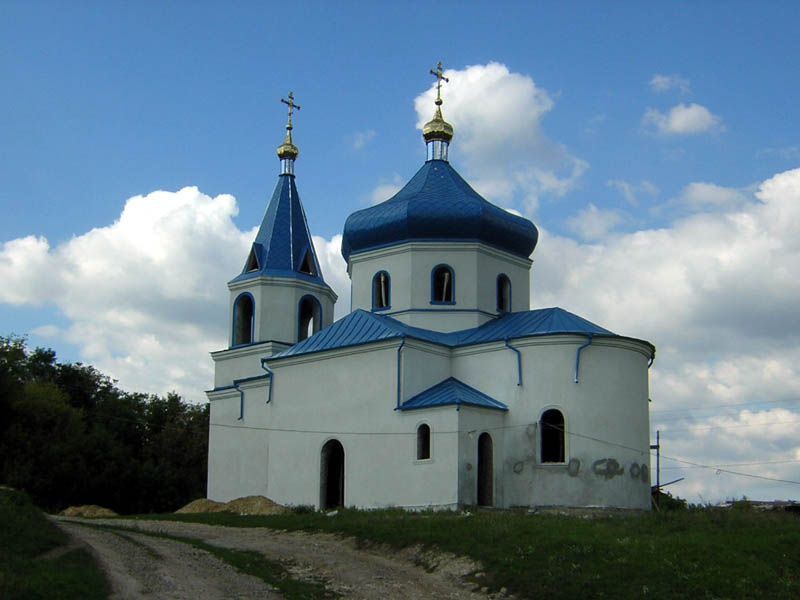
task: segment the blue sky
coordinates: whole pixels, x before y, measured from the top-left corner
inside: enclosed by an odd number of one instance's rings
[[[302,107],[295,120],[298,184],[327,278],[347,292],[336,240],[348,213],[387,196],[413,174],[425,158],[418,123],[432,114],[430,69],[441,59],[452,74],[443,109],[456,128],[450,162],[490,200],[531,217],[544,232],[534,258],[534,305],[558,304],[619,332],[652,340],[660,350],[652,376],[654,424],[669,431],[673,455],[706,464],[794,461],[755,469],[774,478],[800,480],[798,343],[795,221],[800,160],[799,84],[792,65],[800,50],[796,29],[800,8],[796,2],[742,3],[422,3],[88,2],[73,4],[9,1],[0,4],[0,270],[7,284],[0,296],[0,334],[19,333],[57,350],[62,359],[87,361],[118,378],[123,387],[163,393],[173,388],[198,401],[211,378],[207,351],[224,345],[226,282],[237,273],[275,182],[286,111],[279,101],[291,89]],[[798,497],[798,486],[719,475],[675,489],[694,499],[742,495]],[[182,324],[174,342],[169,322],[178,313]]]

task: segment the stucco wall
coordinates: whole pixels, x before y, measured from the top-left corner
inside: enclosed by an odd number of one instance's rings
[[[496,296],[496,280],[500,273],[506,274],[512,282],[512,310],[527,310],[529,306],[529,277],[530,261],[520,259],[481,244],[459,243],[421,243],[417,242],[351,256],[350,268],[353,309],[372,310],[372,281],[375,274],[382,270],[388,272],[391,278],[391,307],[383,312],[411,325],[442,331],[453,331],[478,326],[497,315]],[[444,264],[453,268],[455,304],[442,304],[431,303],[431,273],[435,267]]]
[[[244,420],[238,421],[239,393],[218,393],[211,409],[209,497],[220,500],[261,492],[281,503],[320,506],[320,453],[325,441],[336,438],[345,449],[345,504],[360,507],[444,507],[476,503],[477,441],[484,430],[491,434],[494,452],[494,502],[496,506],[591,505],[648,508],[649,502],[649,438],[646,346],[634,341],[597,339],[582,351],[579,383],[574,382],[576,349],[587,340],[580,336],[552,336],[511,341],[522,354],[523,382],[518,387],[516,354],[500,343],[452,351],[409,339],[402,350],[401,402],[452,375],[509,406],[509,412],[449,407],[402,412],[396,410],[398,339],[352,349],[278,360],[271,363],[274,374],[272,404],[266,404],[267,385],[260,381],[246,390]],[[551,407],[561,410],[566,420],[566,460],[559,464],[541,464],[539,421],[542,411]],[[426,461],[416,461],[416,430],[423,421],[432,429],[432,458]]]
[[[497,346],[486,354],[463,352],[452,359],[454,376],[507,404],[510,409],[506,417],[502,452],[503,506],[556,505],[596,505],[649,508],[649,479],[641,471],[649,469],[649,440],[647,359],[639,343],[598,340],[582,351],[579,383],[574,383],[576,350],[586,340],[576,335],[514,341],[513,345],[522,352],[523,386],[516,386],[516,360],[510,350]],[[566,459],[563,464],[542,464],[540,455],[538,423],[542,411],[556,407],[565,416],[566,440]]]
[[[322,309],[321,318],[321,329],[333,323],[334,306],[336,298],[334,293],[329,289],[300,280],[272,277],[260,277],[230,285],[229,309],[228,314],[229,337],[227,341],[232,342],[234,302],[243,293],[248,292],[253,296],[255,307],[254,341],[261,342],[270,340],[287,343],[295,343],[297,339],[299,318],[298,313],[298,305],[303,296],[311,295],[319,301]]]

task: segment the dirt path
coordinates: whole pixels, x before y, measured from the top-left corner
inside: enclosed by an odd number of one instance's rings
[[[108,577],[112,588],[112,599],[166,598],[178,600],[193,600],[197,598],[220,600],[233,598],[242,599],[257,598],[276,599],[281,597],[259,579],[240,573],[230,566],[207,553],[183,543],[133,533],[108,531],[61,520],[57,523],[74,539],[88,546]]]
[[[326,588],[337,592],[346,598],[391,600],[424,599],[450,600],[463,599],[485,600],[487,595],[470,591],[474,586],[465,583],[462,577],[480,568],[470,560],[442,554],[421,553],[417,548],[390,554],[385,551],[358,549],[353,540],[340,538],[330,534],[276,531],[264,528],[234,528],[182,522],[110,520],[94,519],[91,523],[122,527],[135,527],[143,531],[200,539],[209,544],[233,549],[258,551],[269,559],[281,562],[296,579],[312,578],[325,581]],[[137,540],[144,538],[152,542],[153,538],[137,536]],[[430,571],[420,567],[420,563],[425,564]],[[200,597],[212,597],[204,592]]]

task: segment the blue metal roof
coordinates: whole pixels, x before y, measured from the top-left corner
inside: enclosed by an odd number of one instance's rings
[[[492,204],[479,195],[445,160],[430,160],[424,164],[411,180],[394,196],[382,203],[350,214],[345,224],[342,243],[342,254],[347,261],[351,253],[389,246],[413,240],[427,241],[478,241],[528,259],[538,240],[538,230],[530,220],[512,214]]]
[[[400,405],[399,410],[403,411],[453,405],[458,406],[472,406],[497,410],[507,411],[508,407],[504,404],[454,378],[451,377],[423,391]]]
[[[231,281],[244,280],[264,275],[294,278],[325,285],[293,174],[281,174],[279,178],[266,212],[241,274]],[[308,253],[313,273],[312,275],[300,271]],[[257,265],[251,264],[251,258],[255,254]]]
[[[321,331],[274,356],[271,360],[287,357],[361,345],[382,340],[405,338],[417,339],[448,347],[459,347],[509,339],[565,334],[632,339],[620,336],[585,319],[558,307],[506,314],[475,328],[449,333],[445,333],[409,326],[391,317],[358,309]],[[650,346],[655,353],[655,348],[647,342],[642,342]]]

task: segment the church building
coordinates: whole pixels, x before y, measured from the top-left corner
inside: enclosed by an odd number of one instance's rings
[[[215,369],[214,388],[206,393],[210,402],[208,497],[221,502],[248,495],[264,495],[284,505],[311,505],[322,510],[340,506],[365,508],[452,509],[474,505],[498,507],[599,506],[644,509],[650,508],[648,372],[656,351],[650,342],[619,335],[559,307],[530,309],[531,257],[539,238],[536,225],[487,201],[464,180],[448,161],[454,128],[443,118],[441,88],[444,77],[439,63],[434,117],[423,129],[428,159],[406,185],[388,201],[352,213],[345,223],[341,248],[351,282],[351,311],[334,323],[336,295],[323,277],[297,187],[295,165],[299,152],[292,139],[294,99],[289,93],[287,135],[278,152],[281,175],[241,272],[230,281],[229,347],[212,353]]]

